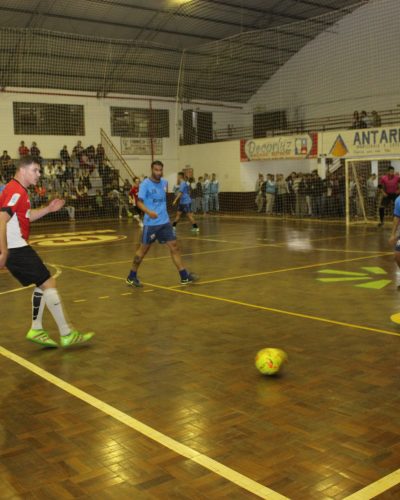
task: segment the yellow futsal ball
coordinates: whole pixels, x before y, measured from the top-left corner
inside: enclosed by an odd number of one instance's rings
[[[277,348],[264,348],[257,353],[255,360],[255,366],[262,374],[267,375],[272,375],[277,373],[280,369],[283,363],[287,361],[288,358],[286,353],[282,350]]]

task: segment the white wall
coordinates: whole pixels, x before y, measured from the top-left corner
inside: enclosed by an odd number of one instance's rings
[[[283,174],[285,178],[292,172],[297,172],[308,173],[315,169],[319,170],[319,165],[317,159],[301,159],[297,160],[285,160],[261,161],[243,162],[240,166],[241,190],[244,191],[253,191],[259,173],[264,175],[269,174]]]
[[[220,183],[220,191],[242,191],[240,171],[240,141],[229,141],[227,142],[221,142],[188,146],[180,146],[178,150],[179,164],[181,168],[188,166],[192,167],[196,178],[206,173],[216,173]]]
[[[168,109],[170,118],[170,138],[163,138],[163,152],[161,156],[156,158],[163,161],[165,174],[169,181],[175,182],[176,172],[182,168],[182,163],[178,161],[179,127],[177,127],[176,114],[182,125],[182,112],[184,108],[202,111],[208,111],[213,112],[214,130],[226,128],[228,124],[237,124],[249,118],[243,111],[243,105],[232,103],[214,103],[198,102],[187,104],[183,107],[178,107],[173,99],[161,99],[150,97],[119,96],[102,98],[96,98],[94,94],[69,91],[55,91],[44,89],[15,89],[7,88],[7,92],[0,92],[0,112],[1,120],[0,151],[7,150],[11,157],[18,158],[18,149],[20,141],[24,140],[26,145],[30,148],[32,141],[36,141],[43,157],[48,158],[58,158],[60,150],[64,144],[68,146],[70,152],[79,139],[85,147],[92,145],[96,146],[100,141],[100,128],[104,129],[111,138],[118,150],[121,150],[120,137],[111,136],[110,107],[135,107],[149,109],[150,104],[155,109]],[[15,135],[13,120],[13,102],[35,102],[42,103],[83,105],[85,116],[85,136],[77,136]],[[137,175],[148,174],[150,170],[151,156],[132,156],[126,155],[125,159]]]
[[[373,0],[342,19],[342,20],[319,35],[289,60],[253,97],[248,103],[251,110],[260,106],[267,110],[288,109],[288,119],[332,116],[349,113],[349,126],[353,110],[374,110],[399,109],[400,101],[400,65],[399,36],[400,0]]]
[[[0,151],[7,150],[11,157],[18,158],[18,149],[20,141],[24,140],[26,145],[30,147],[32,141],[36,141],[43,157],[48,158],[58,158],[60,150],[64,144],[68,146],[70,153],[78,140],[82,140],[84,147],[91,145],[97,146],[100,141],[100,128],[104,129],[111,138],[118,150],[120,150],[120,138],[111,136],[110,111],[110,106],[125,107],[149,108],[149,99],[143,98],[136,99],[131,96],[121,96],[121,98],[97,98],[93,95],[69,91],[59,92],[65,95],[56,95],[58,92],[44,89],[16,89],[17,93],[8,88],[6,92],[0,92],[0,112],[1,120]],[[85,120],[85,136],[79,136],[14,135],[13,102],[35,102],[57,104],[71,104],[84,106]],[[176,106],[174,102],[170,102],[152,99],[152,108],[169,109],[170,113],[170,138],[163,138],[163,153],[160,159],[165,163],[166,171],[176,172],[177,166],[177,145],[175,115]],[[150,168],[151,156],[125,156],[125,158],[137,175],[148,174]]]

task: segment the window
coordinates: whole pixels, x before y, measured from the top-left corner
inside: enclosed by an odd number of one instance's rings
[[[158,138],[169,137],[169,110],[136,108],[129,108],[111,107],[111,136],[147,138],[151,137]]]
[[[268,112],[255,114],[253,116],[253,137],[258,138],[265,137],[268,131],[283,131],[287,129],[286,111],[283,110],[281,111]]]
[[[213,117],[211,112],[203,112],[190,110],[183,110],[183,144],[208,143],[213,141]]]
[[[84,116],[84,106],[80,105],[57,104],[37,103],[13,102],[14,128],[14,134],[21,134],[44,135],[66,135],[81,136],[85,135]]]

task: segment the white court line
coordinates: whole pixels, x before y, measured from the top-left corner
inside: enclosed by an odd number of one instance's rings
[[[21,287],[1,292],[0,291],[0,295],[4,295],[6,294],[13,293],[31,288],[37,286],[35,285],[28,285],[30,286]],[[53,278],[57,278],[61,275],[62,271],[59,267],[53,264],[47,264],[50,266],[55,268],[56,269],[56,273]]]
[[[261,498],[269,500],[288,500],[288,498],[255,481],[240,473],[205,455],[177,441],[106,403],[81,390],[47,371],[30,362],[10,351],[0,346],[0,354],[35,374],[69,394],[101,411],[105,414],[110,416],[116,420],[163,446],[184,457],[187,458],[229,481]]]
[[[397,485],[400,484],[400,469],[399,469],[391,473],[349,496],[345,497],[344,500],[368,500],[372,499],[388,490]]]

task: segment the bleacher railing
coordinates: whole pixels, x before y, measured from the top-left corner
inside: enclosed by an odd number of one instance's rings
[[[100,131],[101,143],[105,151],[105,155],[108,160],[113,168],[118,171],[121,179],[127,179],[131,181],[136,177],[134,172],[118,150],[110,138],[105,131],[101,127]]]

